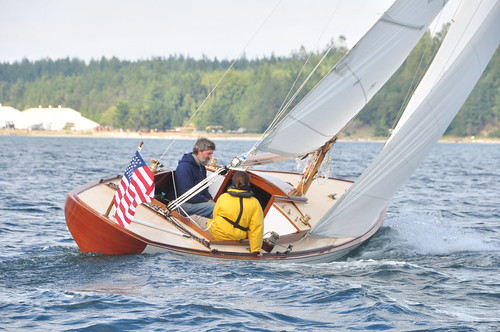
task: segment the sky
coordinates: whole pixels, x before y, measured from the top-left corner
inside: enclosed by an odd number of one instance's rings
[[[331,40],[337,42],[340,35],[346,36],[346,46],[351,47],[362,35],[390,6],[394,0],[189,0],[0,0],[0,63],[21,61],[24,57],[32,61],[46,58],[57,59],[74,57],[87,61],[104,57],[132,60],[183,55],[198,59],[203,57],[223,59],[234,59],[245,55],[248,59],[261,58],[265,56],[287,56],[304,46],[307,51],[323,50]],[[436,22],[438,32],[442,25],[451,19],[460,0],[451,0],[447,8]]]

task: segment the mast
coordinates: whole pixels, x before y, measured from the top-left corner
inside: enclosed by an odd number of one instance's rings
[[[337,135],[328,141],[319,149],[315,153],[315,155],[303,174],[301,179],[297,187],[296,193],[294,192],[292,193],[297,195],[295,196],[300,196],[306,194],[315,176],[318,172],[318,170],[322,163],[324,158],[331,148],[336,142],[338,135]]]
[[[314,156],[304,172],[302,177],[298,185],[296,192],[292,192],[288,194],[300,196],[306,194],[323,161],[326,155],[331,149],[336,142],[338,138],[344,131],[347,127],[354,119],[353,117],[333,138],[329,140],[315,152],[315,156]]]

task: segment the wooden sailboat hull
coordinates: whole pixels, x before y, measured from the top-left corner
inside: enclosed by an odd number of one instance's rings
[[[121,228],[114,218],[114,209],[108,217],[104,216],[107,207],[111,201],[115,191],[112,184],[120,181],[119,177],[89,183],[73,190],[67,196],[65,206],[65,215],[68,228],[79,248],[83,253],[92,252],[114,255],[168,252],[185,256],[201,256],[219,259],[240,260],[288,260],[296,262],[330,262],[343,257],[373,236],[382,224],[385,212],[383,210],[368,232],[359,237],[342,239],[323,239],[305,236],[310,228],[294,218],[294,214],[301,216],[312,214],[311,222],[319,218],[313,214],[316,210],[326,207],[300,201],[294,201],[286,196],[266,175],[251,172],[252,184],[259,187],[262,192],[261,204],[264,204],[265,218],[265,228],[282,233],[278,243],[270,253],[266,253],[261,257],[252,256],[248,250],[248,241],[234,242],[236,241],[221,242],[213,241],[209,234],[200,229],[188,220],[178,215],[172,215],[167,219],[152,209],[157,206],[161,211],[165,207],[161,202],[153,201],[153,207],[141,205],[137,208],[136,217],[143,221],[145,225],[132,223],[129,228]],[[333,180],[342,188],[352,183],[341,180]],[[294,174],[273,172],[271,176],[284,176],[285,179]],[[160,185],[164,177],[154,178]]]
[[[111,222],[103,215],[98,213],[79,199],[74,190],[67,195],[65,205],[65,214],[68,228],[78,246],[83,253],[92,252],[115,255],[135,253],[138,254],[143,252],[146,247],[147,243],[128,234],[126,230]]]

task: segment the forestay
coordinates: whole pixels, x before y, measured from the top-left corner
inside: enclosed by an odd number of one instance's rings
[[[310,234],[317,236],[332,237],[358,236],[366,232],[389,200],[409,177],[442,135],[458,111],[477,82],[500,42],[500,4],[498,0],[471,0],[463,4],[442,45],[428,71],[417,88],[393,134],[377,157],[354,184],[316,226]]]
[[[443,7],[447,0],[424,1],[420,0],[395,1],[389,9],[353,48],[346,55],[324,79],[283,119],[256,145],[256,150],[271,152],[287,156],[299,156],[316,150],[337,134],[362,108],[373,96],[399,67],[426,30],[436,15]]]

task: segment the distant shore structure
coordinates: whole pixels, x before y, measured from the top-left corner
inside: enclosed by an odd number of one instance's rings
[[[24,124],[23,115],[22,117],[22,112],[10,106],[5,106],[1,104],[0,105],[0,128],[14,129]]]
[[[50,105],[47,107],[30,108],[23,111],[20,111],[12,107],[0,104],[0,128],[15,129],[38,130],[62,130],[85,131],[93,130],[101,126],[100,124],[84,117],[76,110],[59,105],[57,108]]]

